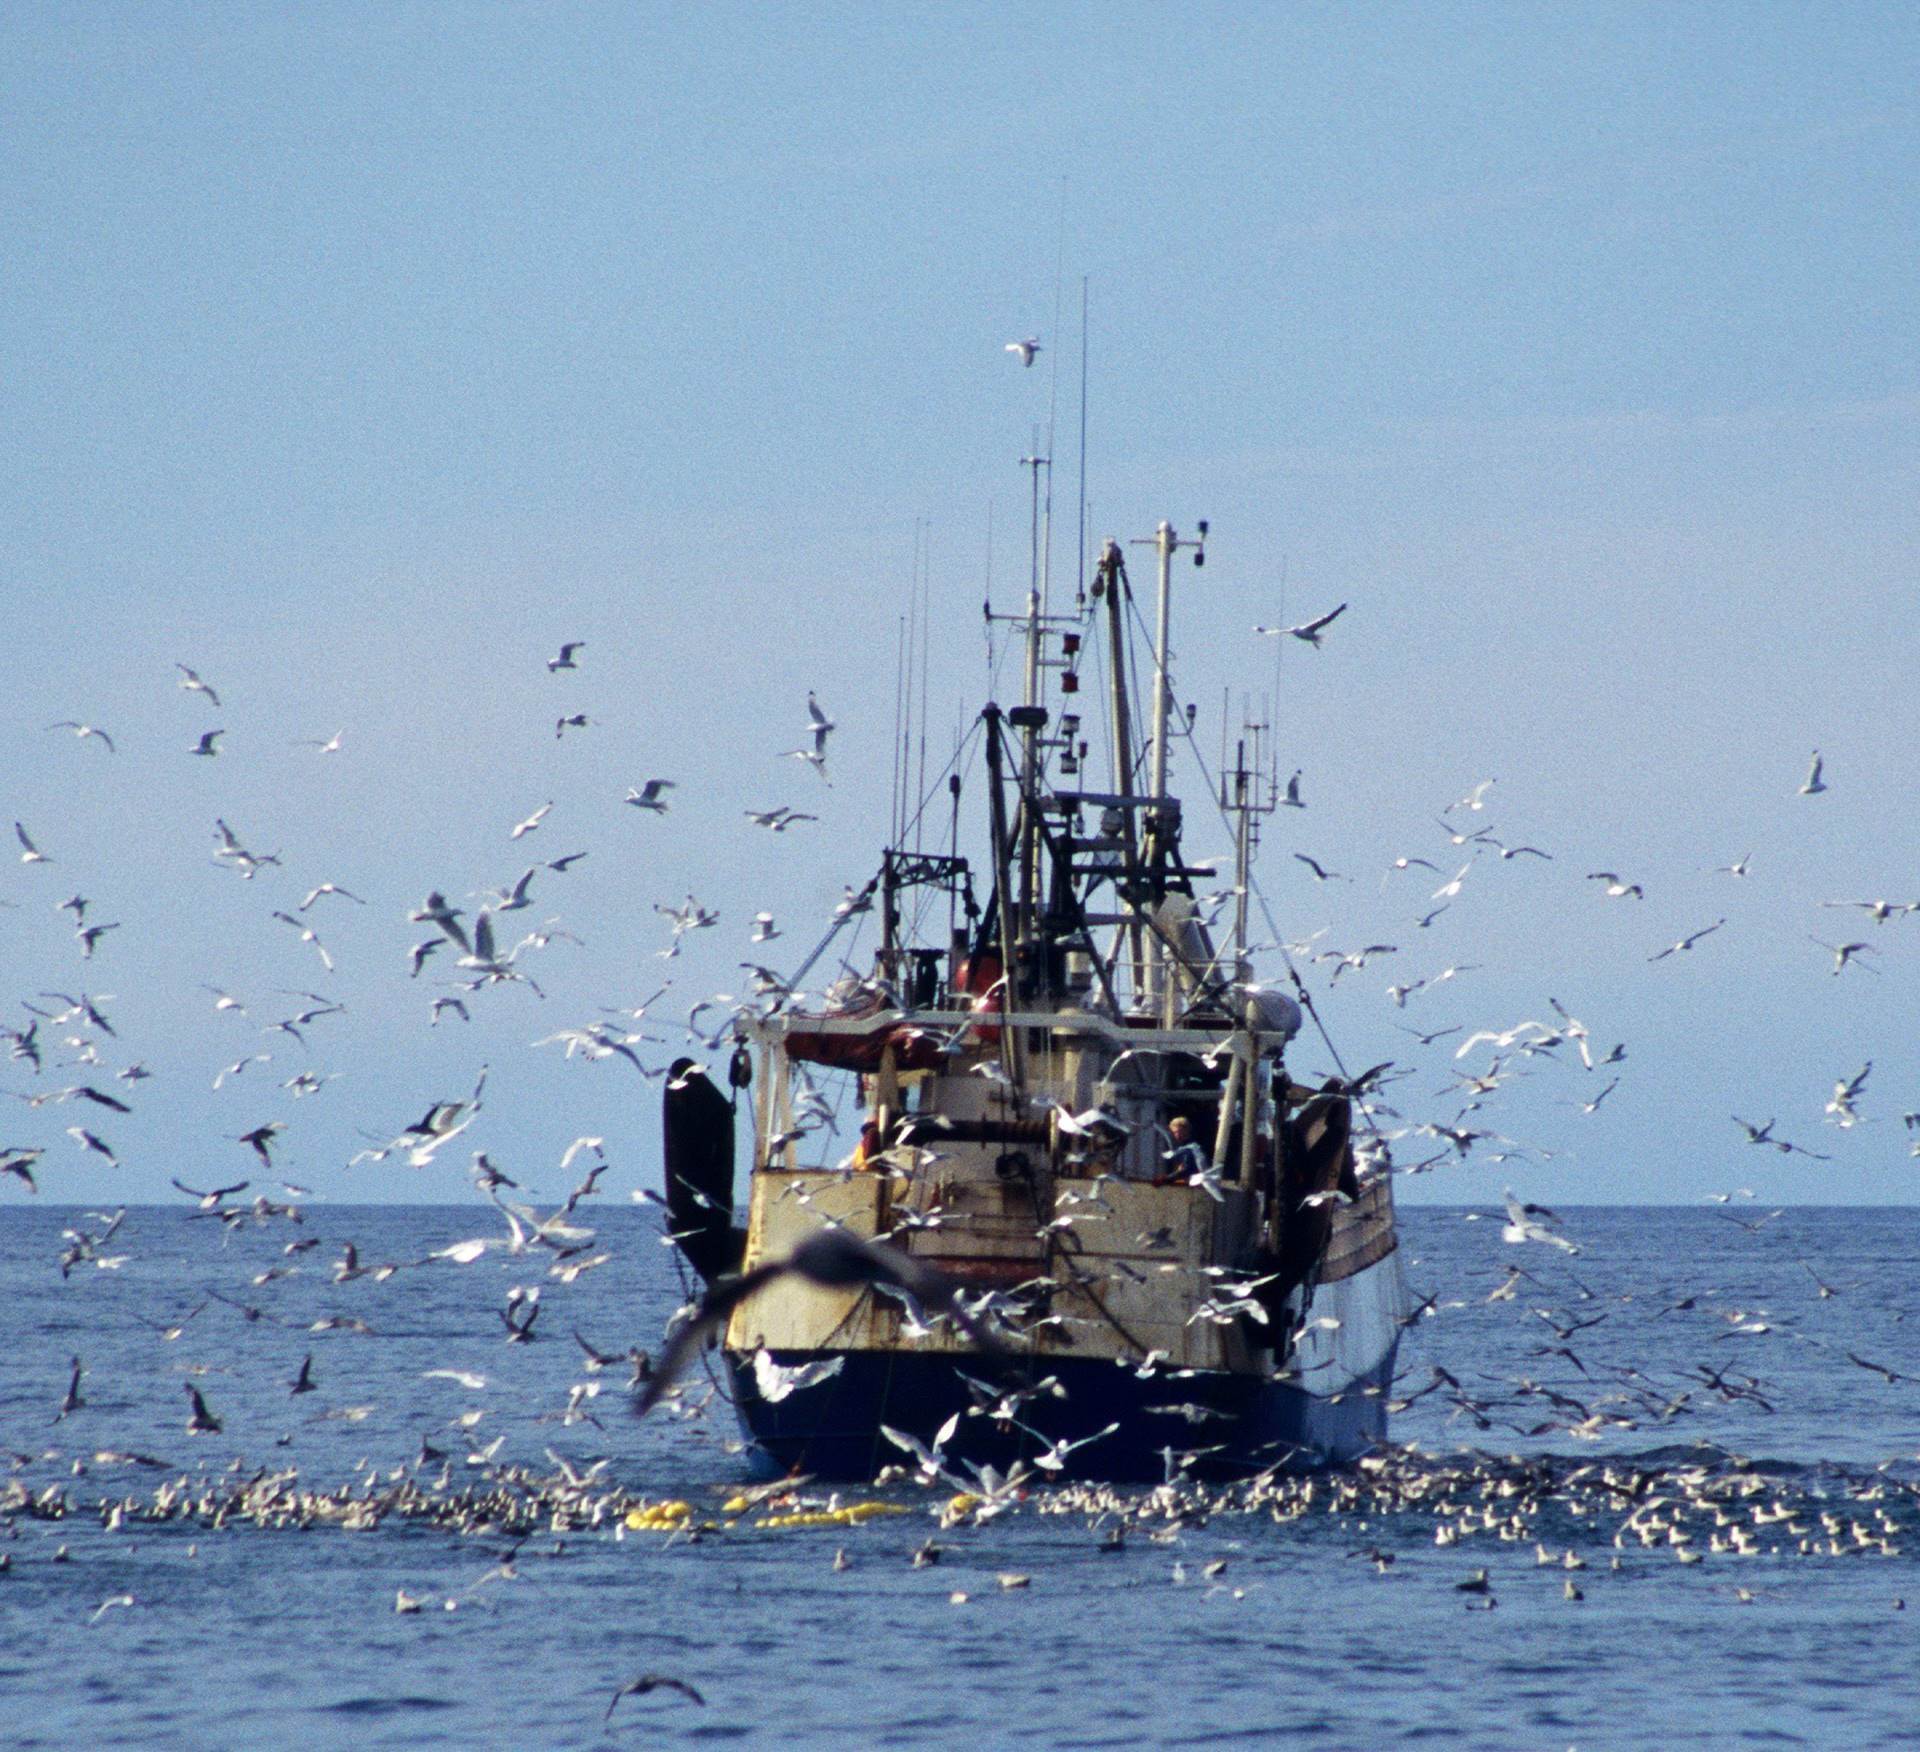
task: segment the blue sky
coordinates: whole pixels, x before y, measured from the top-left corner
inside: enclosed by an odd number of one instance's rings
[[[1406,1197],[1682,1201],[1745,1185],[1762,1199],[1911,1200],[1920,1098],[1920,915],[1879,925],[1823,901],[1920,898],[1917,732],[1916,21],[1903,7],[687,8],[13,8],[0,25],[0,341],[11,466],[0,480],[4,798],[56,863],[0,868],[0,1010],[49,989],[112,994],[127,1058],[151,1065],[128,1116],[6,1104],[0,1144],[43,1143],[46,1196],[126,1199],[249,1162],[235,1134],[283,1117],[287,1176],[339,1198],[458,1196],[459,1172],[342,1164],[493,1066],[477,1144],[542,1186],[572,1136],[604,1134],[628,1185],[657,1181],[656,1084],[529,1043],[676,981],[650,1024],[737,980],[750,914],[770,907],[799,943],[876,854],[889,784],[894,648],[923,529],[936,633],[931,733],[942,749],[987,682],[977,603],[1025,577],[1023,455],[1054,394],[1072,409],[1080,277],[1091,303],[1090,525],[1096,538],[1212,519],[1208,569],[1182,577],[1175,678],[1215,748],[1220,699],[1268,696],[1310,807],[1273,824],[1262,879],[1287,937],[1400,948],[1319,997],[1348,1062],[1417,1065],[1391,1093],[1410,1119],[1452,1120],[1455,1037],[1422,1050],[1393,1025],[1509,1028],[1556,998],[1628,1053],[1611,1096],[1577,1063],[1526,1062],[1473,1121],[1532,1149],[1411,1178]],[[446,977],[405,978],[412,905],[512,880],[533,852],[590,852],[517,917],[575,932],[540,956],[544,1003],[516,986],[476,994],[472,1024],[425,1022]],[[1454,866],[1433,818],[1482,778],[1496,833],[1554,858],[1480,859],[1453,910],[1416,929],[1438,876],[1382,873],[1397,854]],[[840,719],[831,790],[790,760],[812,687]],[[327,878],[368,898],[317,903],[338,979],[272,915]],[[301,1051],[256,1032],[307,986],[348,1003]],[[655,906],[693,891],[724,919],[672,964]],[[248,884],[208,862],[216,816],[286,863]],[[1249,634],[1345,600],[1353,605],[1318,652]],[[78,888],[118,929],[84,963],[56,904]],[[1073,419],[1060,430],[1058,578],[1072,576]],[[1832,1083],[1872,1059],[1858,1127],[1825,1124]],[[619,799],[651,774],[678,780],[670,815],[642,818]],[[824,818],[775,840],[740,815],[780,800]],[[1746,1146],[1736,1111],[1834,1160]],[[1454,964],[1475,968],[1394,1007],[1381,988]],[[127,1165],[94,1167],[63,1132],[94,1123]],[[1,1064],[0,1088],[27,1095],[75,1078]],[[1880,951],[1836,978],[1812,936]],[[1641,881],[1646,901],[1600,899],[1594,869]],[[43,728],[68,717],[108,729],[119,752]],[[221,690],[221,710],[174,687],[183,661]],[[1646,958],[1720,916],[1729,923],[1685,957]],[[279,1084],[303,1066],[338,1079],[298,1103]],[[563,638],[588,642],[577,675],[544,669]],[[1031,332],[1046,349],[1028,372],[1001,349]],[[1795,795],[1816,746],[1833,789]],[[242,994],[249,1017],[214,1011],[205,984]],[[1292,850],[1357,879],[1316,886]],[[507,830],[551,797],[553,815],[518,843]],[[216,760],[185,753],[216,723],[228,731]]]

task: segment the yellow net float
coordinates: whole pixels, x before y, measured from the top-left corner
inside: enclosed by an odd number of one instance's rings
[[[843,1527],[855,1526],[881,1516],[907,1514],[913,1512],[905,1506],[881,1501],[869,1501],[831,1509],[794,1512],[772,1516],[755,1523],[758,1527],[766,1529]]]
[[[693,1512],[690,1502],[675,1499],[630,1509],[624,1517],[624,1526],[630,1530],[678,1530],[684,1527]]]

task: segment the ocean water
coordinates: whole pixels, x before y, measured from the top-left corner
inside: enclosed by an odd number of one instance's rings
[[[1502,1243],[1498,1214],[1426,1209],[1402,1213],[1409,1285],[1434,1301],[1407,1331],[1390,1463],[1303,1491],[1042,1492],[990,1520],[940,1526],[946,1490],[816,1490],[794,1509],[881,1500],[900,1510],[850,1525],[769,1527],[724,1506],[744,1477],[729,1408],[696,1386],[689,1414],[631,1417],[619,1365],[589,1375],[575,1331],[606,1353],[656,1344],[682,1284],[645,1210],[582,1206],[606,1260],[565,1284],[533,1256],[417,1261],[495,1226],[470,1210],[309,1206],[304,1222],[224,1227],[185,1210],[133,1208],[100,1252],[61,1277],[62,1231],[104,1226],[82,1211],[11,1199],[0,1213],[0,1559],[0,1741],[10,1746],[598,1746],[612,1743],[879,1746],[1449,1745],[1482,1747],[1911,1746],[1920,1740],[1920,1383],[1920,1299],[1920,1213],[1901,1209],[1572,1209],[1563,1218],[1580,1252]],[[387,1490],[414,1478],[419,1497],[368,1526],[263,1524],[217,1510],[244,1493]],[[500,1519],[508,1481],[604,1462],[566,1525],[519,1536]],[[691,1503],[678,1532],[620,1526],[631,1500]],[[507,1343],[507,1291],[541,1287],[532,1342]],[[199,1517],[145,1518],[184,1476]],[[610,1700],[645,1674],[684,1681],[704,1702],[664,1686]],[[400,1270],[332,1281],[347,1239],[364,1267]],[[222,1429],[190,1434],[190,1382]],[[58,1417],[76,1356],[83,1404]],[[288,1391],[309,1356],[313,1392]]]

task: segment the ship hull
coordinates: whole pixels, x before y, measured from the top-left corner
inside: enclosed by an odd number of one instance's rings
[[[751,1352],[726,1352],[738,1415],[760,1471],[865,1481],[889,1464],[912,1464],[912,1456],[881,1433],[888,1426],[929,1443],[948,1418],[959,1412],[960,1424],[943,1450],[951,1470],[965,1477],[965,1464],[1006,1470],[1023,1462],[1040,1482],[1080,1479],[1160,1483],[1173,1472],[1214,1479],[1271,1470],[1299,1473],[1350,1463],[1384,1444],[1399,1328],[1382,1293],[1398,1262],[1391,1259],[1315,1295],[1314,1312],[1340,1321],[1338,1328],[1313,1334],[1296,1358],[1297,1378],[1274,1378],[1241,1371],[1156,1369],[1146,1376],[1113,1360],[1056,1353],[1012,1360],[910,1349],[767,1352],[785,1368],[838,1358],[841,1367],[825,1380],[772,1402],[758,1390]],[[969,1414],[994,1389],[1006,1395],[1049,1378],[1065,1391],[1036,1394],[1018,1405],[1014,1422]],[[1038,1466],[1052,1444],[1083,1441],[1053,1467]]]

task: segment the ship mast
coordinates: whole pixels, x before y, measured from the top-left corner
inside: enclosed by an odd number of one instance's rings
[[[1042,638],[1047,619],[1048,571],[1047,550],[1050,546],[1051,492],[1051,455],[1041,455],[1038,449],[1020,460],[1031,476],[1030,580],[1025,619],[1024,712],[1016,722],[1023,732],[1019,863],[1020,911],[1023,924],[1031,928],[1038,875],[1039,841],[1036,812],[1031,803],[1037,793],[1040,733],[1045,721],[1041,698]],[[1047,474],[1046,529],[1042,525],[1041,470]]]
[[[1148,819],[1148,853],[1156,874],[1165,870],[1169,846],[1174,838],[1166,806],[1169,720],[1171,695],[1168,677],[1172,555],[1181,548],[1193,548],[1195,567],[1203,565],[1208,520],[1198,521],[1198,538],[1182,541],[1169,521],[1162,519],[1153,537],[1136,540],[1133,545],[1155,547],[1158,560],[1158,572],[1151,743],[1152,752],[1149,791],[1153,806]],[[1148,998],[1154,1009],[1163,1009],[1172,984],[1166,977],[1166,951],[1157,933],[1147,936],[1145,972]]]

